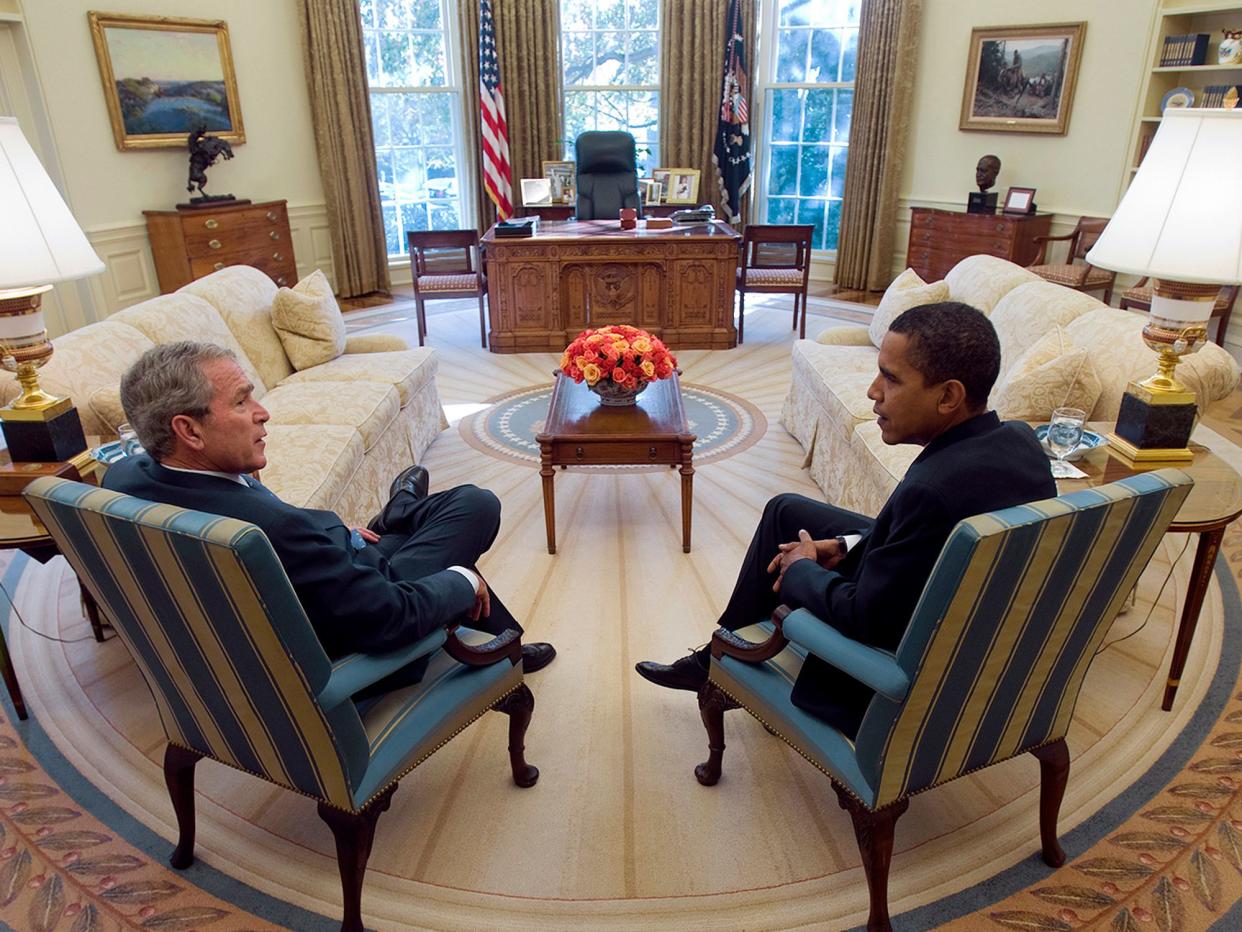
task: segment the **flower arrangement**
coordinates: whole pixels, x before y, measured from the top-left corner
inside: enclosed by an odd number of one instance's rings
[[[607,402],[609,397],[629,395],[630,400],[619,403],[633,403],[633,397],[652,381],[668,378],[676,369],[677,361],[660,339],[641,329],[626,325],[611,325],[582,331],[563,352],[560,363],[561,371],[578,383],[584,382]]]

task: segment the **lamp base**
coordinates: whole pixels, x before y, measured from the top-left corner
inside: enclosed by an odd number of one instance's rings
[[[44,420],[16,420],[4,417],[5,411],[0,411],[0,423],[9,452],[11,460],[15,462],[52,462],[68,460],[87,449],[87,444],[77,410],[71,407]]]
[[[1115,429],[1109,436],[1110,443],[1127,458],[1136,462],[1153,462],[1157,461],[1184,462],[1194,458],[1187,445],[1195,423],[1197,408],[1192,395],[1153,393],[1137,383],[1131,382],[1122,398]]]

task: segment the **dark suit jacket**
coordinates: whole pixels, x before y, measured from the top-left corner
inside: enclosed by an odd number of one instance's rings
[[[327,653],[333,658],[354,651],[381,651],[409,644],[450,621],[459,620],[474,606],[475,594],[468,581],[456,571],[444,570],[413,581],[398,578],[376,546],[355,550],[350,541],[350,531],[334,512],[299,508],[285,503],[260,484],[245,487],[220,477],[168,470],[147,456],[133,456],[111,465],[104,476],[103,487],[145,499],[255,523],[267,535]]]
[[[835,570],[826,570],[812,560],[799,560],[786,570],[779,592],[788,605],[807,609],[852,639],[890,651],[896,650],[945,541],[958,521],[982,513],[1057,496],[1048,459],[1030,427],[1022,422],[1003,422],[991,411],[953,427],[927,445],[910,467],[869,530]],[[792,702],[854,735],[873,692],[812,655],[794,685]]]

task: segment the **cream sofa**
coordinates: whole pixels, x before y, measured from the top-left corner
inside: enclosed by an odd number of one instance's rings
[[[877,349],[866,326],[831,327],[814,340],[798,340],[793,347],[791,386],[783,407],[782,422],[806,450],[805,465],[829,502],[867,515],[877,514],[921,448],[910,445],[888,446],[883,443],[866,392],[876,373]],[[1031,358],[1026,353],[1059,327],[1068,348],[1085,350],[1084,378],[1098,383],[1098,395],[1089,407],[1090,420],[1115,420],[1127,382],[1155,373],[1155,354],[1142,343],[1143,316],[1111,308],[1092,297],[1043,280],[1027,270],[991,256],[973,256],[959,262],[947,275],[948,299],[973,305],[991,317],[1000,338],[1002,357],[1000,376],[989,401],[995,407],[1000,396],[1013,405],[1015,374]],[[1178,365],[1177,374],[1196,393],[1201,406],[1227,396],[1238,383],[1239,369],[1230,354],[1210,342]],[[1017,400],[1029,413],[1065,403],[1059,394]]]
[[[349,336],[343,356],[299,372],[292,367],[270,318],[277,287],[264,273],[247,266],[231,266],[189,284],[178,291],[142,302],[54,340],[55,354],[40,371],[40,383],[46,390],[73,398],[87,433],[115,440],[116,425],[125,419],[117,391],[122,374],[144,351],[158,344],[184,339],[211,341],[233,350],[255,386],[255,395],[269,411],[266,466],[261,480],[286,501],[300,506],[335,510],[350,524],[363,524],[385,504],[389,484],[399,471],[417,461],[438,433],[447,426],[435,383],[437,361],[434,349],[408,349],[402,338],[385,334]],[[18,393],[14,379],[0,381],[0,394],[6,402]]]

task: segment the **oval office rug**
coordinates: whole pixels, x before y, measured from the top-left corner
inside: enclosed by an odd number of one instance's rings
[[[552,392],[551,384],[520,389],[490,399],[490,407],[462,419],[458,428],[466,442],[476,449],[502,459],[539,467],[540,451],[535,438],[543,428]],[[767,431],[767,420],[756,406],[735,395],[701,385],[682,383],[681,388],[688,429],[697,436],[693,446],[695,466],[700,466],[738,453],[756,443]],[[665,466],[596,466],[574,467],[595,472],[627,472],[662,470]]]

